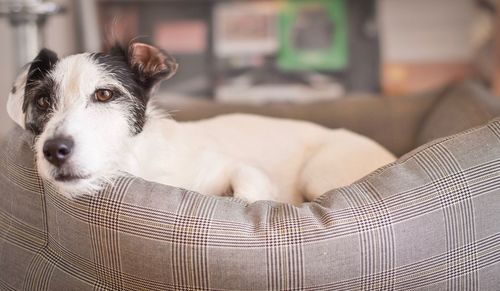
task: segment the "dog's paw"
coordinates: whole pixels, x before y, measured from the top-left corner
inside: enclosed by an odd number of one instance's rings
[[[261,200],[276,200],[277,193],[277,189],[276,187],[265,173],[257,168],[246,165],[240,165],[233,174],[231,182],[231,187],[233,190],[233,196],[247,201],[251,203]]]

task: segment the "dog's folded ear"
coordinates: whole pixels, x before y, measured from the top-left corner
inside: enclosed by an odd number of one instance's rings
[[[7,112],[11,119],[24,129],[26,129],[27,116],[29,116],[29,106],[32,100],[27,96],[26,92],[29,92],[36,83],[36,81],[42,79],[53,67],[57,63],[58,59],[57,55],[53,51],[46,49],[42,49],[32,62],[26,65],[23,69],[21,73],[17,76],[9,95],[7,103]]]
[[[29,66],[25,66],[22,71],[17,77],[13,85],[8,97],[7,106],[7,112],[10,118],[16,123],[24,129],[25,129],[25,114],[23,111],[24,95],[26,82],[29,69]]]
[[[151,45],[136,42],[131,44],[128,49],[128,58],[129,64],[138,74],[141,81],[145,83],[145,86],[152,87],[160,81],[171,78],[176,72],[178,68],[178,65],[174,58],[167,53]]]

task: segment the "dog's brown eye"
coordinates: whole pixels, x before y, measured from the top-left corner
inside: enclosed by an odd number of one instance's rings
[[[48,98],[46,97],[39,97],[36,101],[37,107],[42,110],[45,110],[49,108],[50,104],[50,102]]]
[[[95,91],[95,99],[100,102],[106,102],[110,100],[113,96],[113,91],[106,89],[99,89]]]

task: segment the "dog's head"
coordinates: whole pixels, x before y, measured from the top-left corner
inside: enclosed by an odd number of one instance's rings
[[[38,137],[35,146],[38,170],[41,176],[52,181],[69,197],[85,192],[97,190],[102,183],[103,177],[112,177],[120,167],[123,155],[132,139],[141,132],[146,121],[146,108],[152,90],[159,82],[172,76],[176,71],[177,65],[174,59],[155,47],[140,43],[132,43],[127,49],[117,46],[108,53],[87,53],[74,55],[60,59],[51,50],[43,49],[34,60],[17,78],[9,96],[7,110],[11,118],[22,127],[33,132]]]

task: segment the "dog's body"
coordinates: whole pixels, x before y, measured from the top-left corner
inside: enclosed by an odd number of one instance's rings
[[[371,140],[345,130],[330,130],[310,123],[240,114],[233,114],[196,122],[180,123],[166,119],[151,119],[145,126],[143,132],[132,141],[132,155],[128,155],[128,164],[123,166],[125,171],[152,181],[178,186],[208,194],[234,193],[235,196],[251,201],[260,200],[273,200],[296,203],[302,202],[304,198],[312,199],[333,188],[346,185],[393,160],[393,156]]]
[[[17,123],[39,135],[35,147],[39,172],[45,178],[54,182],[64,195],[73,196],[99,190],[103,182],[111,180],[123,171],[152,181],[185,188],[206,194],[219,195],[231,194],[250,201],[269,200],[296,203],[313,199],[330,189],[346,185],[395,159],[391,154],[375,142],[346,130],[331,130],[306,122],[269,118],[239,114],[222,116],[202,121],[179,123],[158,113],[149,101],[151,92],[159,81],[173,75],[177,67],[174,61],[161,51],[148,45],[135,43],[126,50],[118,50],[110,54],[83,54],[71,56],[60,60],[50,51],[44,50],[25,72],[19,76],[9,97],[8,112]]]

